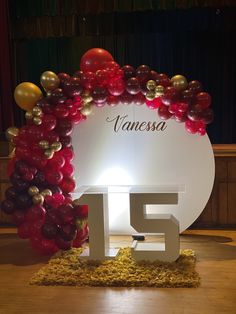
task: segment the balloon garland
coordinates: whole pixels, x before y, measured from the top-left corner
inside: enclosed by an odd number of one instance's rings
[[[206,127],[213,119],[213,112],[210,107],[211,101],[211,96],[202,90],[202,84],[195,80],[188,83],[185,77],[181,75],[175,75],[171,79],[165,74],[155,72],[146,65],[141,65],[135,70],[131,65],[126,65],[121,68],[113,59],[110,53],[100,48],[94,48],[86,52],[81,59],[80,70],[72,76],[65,73],[56,74],[50,71],[45,72],[41,75],[40,82],[46,93],[45,97],[37,86],[28,82],[23,82],[16,87],[14,95],[16,103],[25,111],[26,125],[20,128],[12,127],[6,131],[6,136],[15,146],[15,153],[8,165],[8,173],[12,186],[7,189],[5,193],[6,198],[1,204],[2,211],[11,216],[13,221],[18,227],[18,234],[20,238],[29,239],[33,248],[44,254],[52,254],[61,249],[65,250],[74,247],[80,247],[88,237],[88,230],[87,219],[88,209],[86,205],[78,205],[78,200],[73,201],[70,194],[75,188],[75,182],[73,178],[74,170],[72,162],[74,155],[70,136],[74,125],[81,123],[91,114],[93,106],[102,107],[106,105],[115,106],[121,103],[126,104],[145,105],[156,112],[161,120],[166,120],[171,118],[178,122],[184,123],[187,131],[192,134],[197,133],[202,136],[206,133]]]

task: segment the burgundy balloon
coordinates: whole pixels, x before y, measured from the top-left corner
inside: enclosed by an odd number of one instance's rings
[[[131,77],[133,78],[129,78],[126,82],[126,91],[131,94],[134,95],[138,94],[139,93],[141,89],[140,87],[139,80],[137,78]]]
[[[168,106],[162,104],[158,109],[158,114],[160,118],[160,119],[165,120],[166,120],[172,117],[172,114],[169,112],[168,107]]]
[[[135,77],[136,73],[135,69],[133,69],[135,68],[129,65],[126,65],[121,68],[123,70],[124,74],[124,78],[127,79],[132,78],[130,77]]]
[[[107,94],[107,89],[101,86],[98,86],[93,89],[91,94],[93,98],[93,101],[98,104],[101,104],[105,102],[107,98],[108,92]]]
[[[189,110],[187,115],[190,120],[192,121],[196,121],[201,120],[202,116],[203,116],[203,112],[202,108],[198,105],[193,106],[190,110]]]
[[[56,130],[57,133],[61,136],[67,136],[71,134],[72,132],[73,126],[71,121],[69,120],[71,119],[66,118],[64,119],[59,119],[57,123]]]
[[[15,179],[11,177],[10,179],[12,184],[13,184],[14,188],[19,192],[21,192],[26,191],[29,187],[30,186],[29,182],[25,181],[21,179]]]
[[[63,225],[60,229],[59,233],[61,238],[65,240],[66,241],[71,241],[75,239],[77,231],[75,225],[67,224],[68,225]]]
[[[66,73],[61,72],[63,73],[58,73],[57,75],[60,80],[60,87],[64,87],[64,83],[70,79],[70,75]]]
[[[44,140],[50,141],[49,142],[50,144],[54,142],[60,141],[59,140],[59,135],[53,130],[54,131],[46,132],[45,131]]]
[[[43,188],[46,184],[45,174],[41,171],[38,171],[34,178],[32,183],[37,186],[42,186]]]
[[[23,222],[18,228],[18,234],[19,238],[26,239],[28,239],[29,238],[31,234],[30,231],[30,224],[27,222]]]
[[[95,87],[96,83],[96,74],[92,72],[87,72],[83,73],[83,74],[81,78],[81,85],[86,89],[90,90]]]
[[[140,65],[136,70],[136,78],[140,81],[147,81],[149,78],[150,72],[150,68],[146,65]]]
[[[43,113],[48,114],[52,114],[53,112],[53,107],[50,101],[50,97],[46,97],[41,99],[37,102],[37,105],[42,109]]]
[[[189,104],[190,105],[192,104],[195,98],[195,95],[193,91],[189,89],[185,89],[187,90],[182,91],[181,97],[181,101],[182,101]]]
[[[51,131],[56,127],[57,121],[56,117],[52,114],[48,114],[44,115],[42,119],[42,123],[41,125],[45,132],[46,131]],[[55,113],[55,108],[54,110],[54,115]]]
[[[207,124],[211,123],[214,119],[214,114],[212,109],[210,108],[205,108],[207,109],[203,110],[201,121],[205,123],[206,124]]]
[[[60,103],[62,104],[63,102],[64,104],[67,99],[64,94],[63,90],[60,88],[56,88],[58,89],[54,89],[51,93],[50,98],[49,96],[50,102],[53,104],[51,105],[55,105]]]
[[[83,74],[83,72],[79,70],[80,71],[76,71],[73,75],[73,77],[75,77],[81,79],[81,78]]]
[[[68,163],[66,163],[63,167],[62,169],[61,167],[61,172],[62,172],[64,177],[70,177],[74,175],[74,166],[72,164]]]
[[[69,136],[60,136],[60,141],[62,145],[62,148],[69,147],[72,145],[72,141],[71,136],[67,135]]]
[[[177,90],[173,87],[169,86],[170,87],[166,87],[164,94],[161,98],[162,99],[162,103],[167,106],[168,106],[172,103],[176,101],[177,101],[179,94]]]
[[[167,75],[163,73],[159,73],[161,74],[158,74],[156,80],[155,80],[157,85],[162,85],[163,87],[167,87],[171,85],[171,82]]]
[[[66,105],[64,104],[59,104],[55,106],[54,109],[54,113],[56,117],[60,119],[61,118],[65,118],[69,115],[69,111]]]
[[[65,165],[65,159],[62,155],[58,154],[55,154],[52,159],[51,158],[48,162],[48,166],[54,171],[59,170]]]
[[[80,79],[78,76],[74,76],[72,77],[64,83],[64,87],[63,91],[65,92],[67,96],[72,97],[76,97],[80,95],[82,91],[81,77]],[[83,75],[83,74],[84,73],[80,74]],[[68,99],[67,100],[68,102]]]
[[[192,80],[194,81],[190,81],[188,85],[188,89],[194,93],[195,94],[196,94],[202,91],[202,86],[200,82],[196,80]]]

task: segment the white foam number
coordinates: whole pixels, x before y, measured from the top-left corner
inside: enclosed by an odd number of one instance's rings
[[[130,221],[131,225],[137,232],[148,233],[161,233],[165,234],[165,243],[141,243],[134,240],[131,250],[133,258],[137,260],[147,260],[152,261],[156,260],[173,261],[177,259],[179,255],[179,223],[173,215],[169,214],[146,214],[146,205],[154,205],[159,203],[159,198],[158,194],[152,193],[130,193]],[[109,244],[108,208],[108,199],[107,194],[84,194],[80,199],[80,204],[88,204],[89,208],[88,218],[89,230],[89,251],[83,252],[83,257],[94,260],[102,260],[116,256],[118,250],[110,249]]]

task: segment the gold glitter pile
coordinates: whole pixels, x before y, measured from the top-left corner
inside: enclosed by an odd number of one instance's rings
[[[82,249],[72,249],[69,251],[65,251],[52,258],[49,263],[36,273],[31,280],[29,284],[40,285],[91,286],[144,287],[198,287],[200,283],[200,278],[195,269],[196,259],[193,250],[182,250],[177,261],[171,263],[158,261],[152,262],[137,262],[131,257],[131,248],[122,248],[115,259],[106,260],[102,262],[79,259]]]

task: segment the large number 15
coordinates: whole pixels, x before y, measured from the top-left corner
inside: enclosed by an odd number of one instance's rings
[[[156,260],[169,261],[173,261],[177,259],[179,255],[179,223],[173,215],[169,214],[146,214],[146,205],[153,205],[158,204],[158,194],[152,193],[130,193],[130,224],[137,232],[148,233],[163,233],[165,236],[165,244],[160,246],[156,243],[139,243],[135,240],[131,249],[133,257],[137,260],[147,260],[152,261]],[[109,250],[109,234],[108,217],[107,194],[84,194],[79,200],[81,204],[88,204],[89,208],[88,220],[89,228],[89,255],[85,257],[90,259],[101,260],[114,257],[115,255],[114,250]]]

